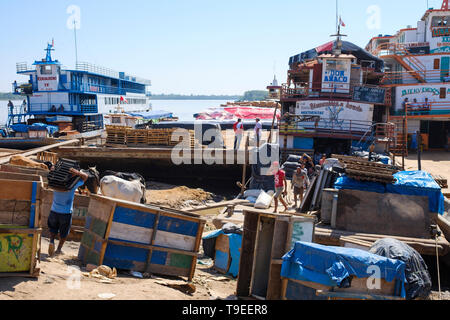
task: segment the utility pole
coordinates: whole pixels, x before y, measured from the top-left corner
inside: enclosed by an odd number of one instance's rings
[[[76,19],[73,20],[74,26],[74,31],[75,47],[75,52],[76,60],[75,69],[77,68],[78,62],[78,57],[77,46],[77,42],[76,25]]]

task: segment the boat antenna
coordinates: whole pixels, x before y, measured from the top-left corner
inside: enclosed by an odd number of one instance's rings
[[[74,32],[75,48],[75,54],[76,60],[75,69],[77,68],[78,64],[78,57],[77,42],[76,25],[76,19],[73,20],[74,26]]]

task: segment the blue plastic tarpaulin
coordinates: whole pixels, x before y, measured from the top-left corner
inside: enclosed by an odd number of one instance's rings
[[[216,238],[222,234],[226,235],[229,239],[229,245],[231,258],[231,262],[230,267],[227,274],[231,274],[234,278],[238,276],[239,269],[240,255],[240,250],[242,242],[242,235],[233,233],[227,234],[222,230],[218,230],[202,238],[207,239]]]
[[[380,193],[384,193],[386,192],[386,188],[384,184],[375,182],[359,181],[356,180],[348,177],[349,176],[341,176],[336,180],[335,185],[335,189],[342,190],[342,189],[359,190],[363,191]]]
[[[379,278],[384,279],[388,282],[396,281],[396,286],[399,295],[404,298],[406,296],[405,287],[406,280],[405,273],[406,266],[404,262],[399,260],[390,259],[361,250],[357,249],[338,247],[325,246],[313,243],[297,242],[292,250],[283,257],[281,276],[285,278],[316,283],[331,287],[346,287],[349,283],[350,277],[354,276],[358,278]],[[380,272],[374,272],[377,268]]]
[[[431,212],[442,214],[444,213],[444,197],[441,188],[428,172],[421,171],[405,171],[394,174],[395,179],[398,180],[393,184],[386,185],[386,192],[390,193],[406,195],[424,196],[428,196],[429,200],[429,208]]]
[[[55,133],[59,131],[59,129],[57,126],[49,125],[41,123],[34,123],[33,125],[29,126],[29,130],[47,130],[49,134],[53,135]]]

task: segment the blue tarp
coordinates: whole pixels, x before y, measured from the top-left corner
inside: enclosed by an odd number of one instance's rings
[[[444,197],[441,188],[428,172],[421,171],[406,171],[402,172],[399,172],[393,176],[397,179],[397,183],[386,185],[386,192],[390,193],[406,195],[424,196],[428,196],[429,200],[429,207],[431,212],[442,214],[444,213]]]
[[[336,181],[334,188],[340,190],[345,189],[367,191],[367,192],[388,193],[418,196],[427,196],[429,199],[429,208],[430,212],[442,214],[444,213],[444,197],[440,187],[428,172],[420,171],[404,171],[394,174],[397,183],[385,185],[381,183],[354,180],[346,176],[339,177]]]
[[[342,190],[342,189],[359,190],[363,191],[380,193],[384,193],[386,192],[386,188],[384,184],[375,182],[359,181],[353,179],[346,176],[341,176],[336,180],[335,185],[335,189]]]
[[[20,124],[18,124],[12,125],[11,128],[13,131],[22,133],[26,133],[30,130],[47,130],[49,134],[53,135],[56,132],[60,129],[56,126],[47,125],[42,123],[36,123],[32,125]]]
[[[128,113],[132,116],[139,117],[141,117],[148,120],[157,119],[167,118],[171,118],[173,117],[173,113],[171,112],[159,110],[155,110],[157,111],[153,111],[138,113]]]
[[[218,230],[202,238],[207,239],[216,238],[222,234],[226,235],[229,239],[229,245],[230,249],[231,261],[230,267],[227,274],[231,274],[234,278],[238,276],[239,269],[240,255],[240,250],[242,242],[242,235],[233,233],[227,234],[222,230]]]
[[[335,287],[349,287],[349,282],[351,275],[360,278],[376,278],[377,274],[373,268],[378,267],[381,272],[377,275],[388,282],[397,281],[396,287],[399,295],[404,298],[406,296],[405,287],[406,280],[405,273],[406,266],[404,262],[399,260],[390,259],[361,250],[357,249],[338,247],[325,246],[313,243],[297,242],[292,250],[283,257],[281,276],[290,279],[318,283],[326,286]]]

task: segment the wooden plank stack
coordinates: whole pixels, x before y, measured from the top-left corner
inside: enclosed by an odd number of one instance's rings
[[[441,175],[432,174],[433,179],[435,180],[442,189],[447,189],[448,187],[448,181],[445,177],[439,176]]]
[[[106,126],[107,135],[106,144],[109,145],[114,145],[118,144],[121,145],[125,145],[126,143],[126,127],[120,126]]]
[[[396,167],[392,166],[369,161],[361,158],[339,155],[332,155],[332,159],[333,158],[337,159],[344,165],[347,176],[355,180],[364,181],[377,182],[391,184],[397,182],[393,175],[399,171]]]

